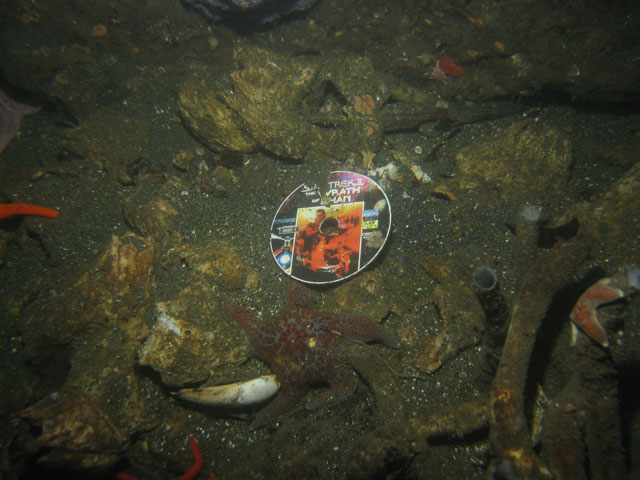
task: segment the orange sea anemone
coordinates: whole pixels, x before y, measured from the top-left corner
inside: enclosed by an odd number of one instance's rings
[[[447,75],[452,76],[459,77],[463,76],[466,71],[466,69],[455,62],[449,55],[443,54],[439,60],[439,68]]]
[[[92,27],[92,36],[100,38],[106,36],[106,35],[108,31],[107,26],[103,24],[97,24]]]

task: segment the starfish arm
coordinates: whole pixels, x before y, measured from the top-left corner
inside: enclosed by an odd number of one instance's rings
[[[611,279],[605,277],[587,289],[581,296],[571,312],[570,317],[574,325],[578,327],[590,338],[606,348],[609,344],[606,331],[598,319],[598,307],[607,304],[624,297],[624,293],[621,289],[614,288],[609,285]],[[576,336],[572,333],[572,345],[574,345]]]
[[[248,309],[241,306],[230,300],[225,296],[221,294],[222,304],[223,310],[226,315],[240,324],[250,333],[256,325],[256,317],[255,313]]]
[[[583,331],[587,334],[587,336],[599,343],[605,348],[609,345],[607,332],[599,320],[598,313],[595,305],[588,309],[588,317],[586,322],[581,327]]]
[[[592,301],[581,299],[583,300],[577,303],[570,315],[574,328],[577,327],[590,338],[606,348],[608,345],[607,333],[598,320],[597,316],[596,307]],[[574,345],[577,338],[576,333],[572,331],[572,345]]]
[[[229,317],[242,324],[247,330],[252,347],[258,355],[271,365],[281,386],[281,390],[272,401],[259,412],[250,426],[255,429],[274,421],[277,417],[295,407],[303,395],[307,393],[311,385],[326,382],[330,387],[308,402],[307,408],[316,408],[324,404],[340,400],[349,395],[357,388],[357,377],[354,372],[343,365],[342,359],[343,347],[350,341],[378,341],[396,349],[401,346],[396,335],[362,315],[336,315],[331,313],[314,311],[309,308],[311,302],[301,285],[291,281],[288,306],[280,316],[270,321],[258,324],[253,313],[222,296],[223,310]]]
[[[393,348],[401,348],[401,343],[395,334],[370,320],[369,318],[359,314],[348,314],[334,317],[330,323],[331,329],[336,331],[345,338],[363,341],[376,341]]]
[[[272,422],[279,416],[289,411],[296,406],[302,396],[306,393],[306,389],[283,387],[273,400],[267,406],[260,410],[251,424],[251,428],[255,430],[267,424]]]
[[[317,394],[307,402],[306,408],[311,410],[333,402],[338,402],[353,394],[357,387],[357,377],[354,371],[341,365],[331,368],[328,376],[329,388],[324,390]]]

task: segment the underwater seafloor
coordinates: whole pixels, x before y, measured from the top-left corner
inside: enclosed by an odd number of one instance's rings
[[[99,478],[178,479],[195,464],[189,441],[192,435],[204,460],[199,478],[236,479],[479,479],[484,478],[631,479],[640,476],[640,303],[632,284],[621,298],[597,298],[587,305],[606,328],[607,348],[580,332],[572,347],[570,314],[591,286],[640,261],[640,6],[637,2],[407,1],[318,0],[313,6],[264,24],[245,12],[226,13],[215,23],[177,0],[126,1],[10,0],[0,4],[1,90],[15,100],[42,108],[21,120],[20,132],[0,154],[1,203],[29,203],[58,209],[60,217],[10,216],[0,220],[0,479]],[[222,313],[221,295],[270,319],[287,307],[288,280],[274,261],[268,244],[272,218],[282,201],[299,184],[324,179],[331,170],[349,170],[370,176],[386,189],[393,213],[392,231],[384,251],[367,270],[341,283],[309,289],[314,310],[362,314],[399,336],[401,349],[355,343],[339,358],[358,375],[357,391],[340,401],[307,411],[303,404],[254,431],[249,426],[258,408],[204,407],[176,398],[179,389],[233,383],[272,372],[253,352],[244,329]]]

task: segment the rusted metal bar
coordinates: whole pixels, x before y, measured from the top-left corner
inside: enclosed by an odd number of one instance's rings
[[[587,236],[579,233],[573,239],[556,244],[553,248],[542,254],[533,266],[523,283],[513,308],[512,316],[500,363],[493,383],[490,398],[490,424],[492,448],[499,461],[511,463],[519,478],[546,478],[550,475],[534,453],[531,437],[525,417],[524,404],[524,395],[530,358],[537,331],[554,296],[566,282],[571,275],[588,257],[590,249],[590,243]]]

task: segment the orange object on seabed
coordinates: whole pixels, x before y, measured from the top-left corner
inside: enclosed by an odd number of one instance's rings
[[[13,204],[0,204],[0,219],[15,215],[28,215],[43,216],[52,218],[56,218],[59,216],[59,212],[54,209],[34,205],[19,203],[15,203]]]
[[[192,468],[187,471],[181,478],[181,480],[192,480],[199,474],[202,467],[203,463],[202,457],[193,435],[190,435],[189,440],[190,446],[195,459],[195,463]],[[119,480],[138,480],[137,478],[132,476],[125,473],[118,473],[115,477]],[[215,476],[213,472],[211,472],[207,480],[215,480]]]
[[[466,69],[460,65],[457,64],[450,55],[443,54],[440,58],[438,63],[438,67],[447,75],[451,76],[460,77],[464,75],[466,71]]]

